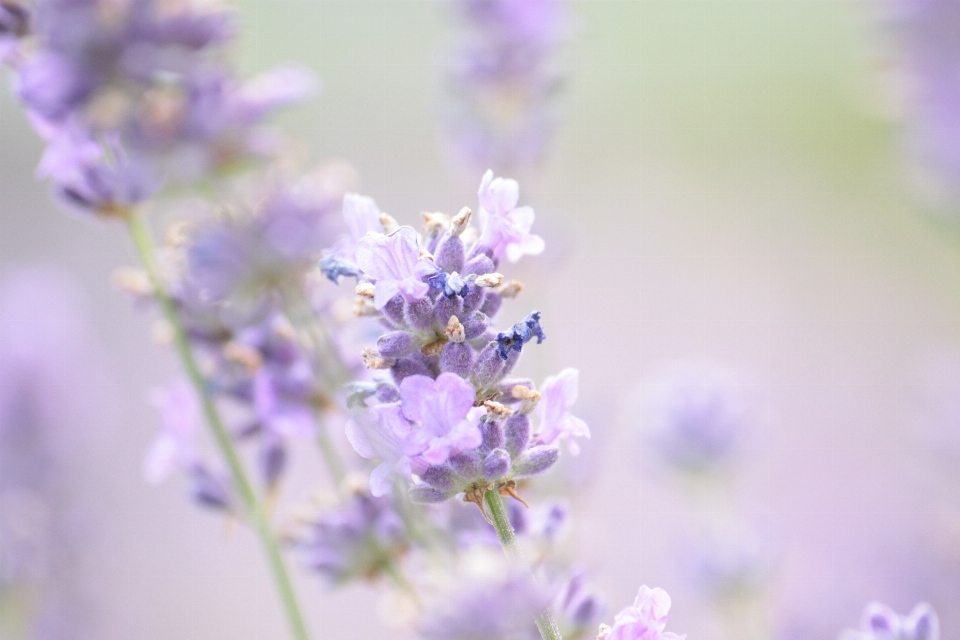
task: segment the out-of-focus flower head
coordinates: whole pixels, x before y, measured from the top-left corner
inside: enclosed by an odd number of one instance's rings
[[[420,625],[420,636],[425,640],[501,640],[505,639],[528,640],[539,637],[534,622],[535,617],[549,604],[549,598],[535,584],[530,576],[511,574],[499,577],[487,577],[466,582],[429,610]]]
[[[268,185],[262,193],[256,193],[244,211],[233,215],[222,215],[201,224],[189,236],[187,254],[190,278],[205,298],[211,302],[254,303],[271,291],[278,291],[286,295],[301,295],[308,271],[334,236],[335,220],[346,190],[352,179],[352,171],[342,164],[331,164],[295,181]]]
[[[701,470],[720,466],[727,462],[740,446],[752,420],[749,401],[742,384],[731,372],[716,366],[704,367],[682,366],[662,377],[648,383],[644,401],[645,435],[647,440],[666,463],[685,470]]]
[[[357,578],[371,579],[381,574],[407,550],[409,543],[406,528],[389,497],[373,497],[364,489],[355,491],[337,508],[322,512],[310,526],[302,545],[305,549],[309,566],[316,571],[330,584],[338,584]]]
[[[168,181],[180,182],[211,178],[237,164],[276,153],[279,139],[260,124],[271,112],[305,96],[313,83],[308,72],[285,66],[248,81],[238,79],[223,59],[224,46],[233,35],[230,17],[225,9],[193,2],[172,3],[161,0],[36,0],[28,35],[19,5],[6,0],[0,13],[0,51],[14,67],[17,92],[37,132],[49,144],[39,172],[52,181],[55,194],[69,208],[104,215],[121,214],[148,197]],[[28,38],[30,46],[18,46]]]
[[[556,120],[557,99],[564,73],[559,55],[569,30],[571,16],[566,0],[450,0],[449,7],[458,28],[447,58],[445,124],[451,145],[474,171],[490,166],[505,170],[516,170],[538,163],[544,154]]]
[[[840,635],[840,640],[939,640],[940,636],[939,620],[936,613],[930,605],[925,603],[917,604],[908,615],[901,616],[885,605],[874,602],[867,606],[861,618],[860,629],[847,631]]]
[[[616,615],[613,626],[601,625],[597,640],[684,640],[687,636],[665,631],[671,600],[667,592],[659,588],[651,589],[644,584],[640,589],[633,606],[624,609]]]
[[[528,233],[533,211],[520,232],[508,231],[510,214],[516,210],[518,187],[514,181],[493,178],[488,171],[479,193],[484,212],[479,229],[469,226],[474,214],[466,208],[454,217],[427,213],[423,235],[381,213],[371,200],[348,196],[353,217],[364,222],[330,252],[320,266],[334,281],[345,275],[357,276],[358,307],[363,315],[377,316],[388,331],[362,355],[369,369],[390,371],[393,384],[383,379],[355,402],[366,407],[347,426],[348,437],[359,455],[383,461],[372,474],[370,487],[374,495],[383,495],[391,486],[392,476],[417,477],[411,496],[418,502],[441,502],[459,493],[482,508],[482,493],[492,487],[515,497],[516,480],[543,472],[558,459],[557,439],[590,435],[585,424],[568,412],[576,397],[577,372],[571,368],[548,380],[538,392],[530,380],[507,380],[525,346],[545,339],[540,313],[535,311],[506,331],[496,332],[489,326],[505,297],[515,297],[523,287],[517,282],[506,282],[496,269],[503,255],[540,252],[543,242]],[[352,241],[364,227],[369,233],[356,240],[355,260],[351,262]],[[539,404],[539,430],[530,422]],[[374,230],[379,223],[387,234]],[[533,237],[536,251],[529,251]]]

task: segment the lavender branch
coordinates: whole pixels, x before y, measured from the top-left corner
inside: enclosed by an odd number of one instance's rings
[[[308,640],[309,636],[297,602],[296,597],[265,508],[258,498],[206,386],[174,303],[167,293],[160,278],[152,239],[149,228],[141,217],[131,213],[127,218],[129,231],[141,261],[150,279],[156,300],[173,331],[175,347],[188,377],[196,391],[207,423],[228,466],[245,511],[252,521],[259,537],[272,572],[293,637],[297,640]]]
[[[510,562],[519,567],[526,567],[526,563],[520,546],[498,491],[494,488],[485,492],[484,499],[488,509],[499,540],[506,556]],[[562,640],[562,637],[548,607],[537,615],[535,621],[541,636],[542,640]]]

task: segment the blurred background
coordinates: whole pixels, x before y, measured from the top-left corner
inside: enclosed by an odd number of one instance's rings
[[[526,307],[541,308],[549,340],[525,359],[521,368],[537,380],[565,365],[581,369],[579,409],[594,435],[566,474],[580,485],[569,546],[607,595],[610,615],[631,601],[639,584],[665,587],[674,599],[669,628],[703,640],[730,639],[715,600],[686,571],[681,541],[703,506],[683,481],[655,469],[638,402],[659,374],[676,363],[721,366],[736,373],[751,400],[751,426],[726,486],[728,505],[761,542],[765,558],[759,606],[774,638],[824,640],[855,624],[865,603],[879,599],[904,612],[923,599],[938,608],[945,637],[956,637],[960,626],[960,248],[956,225],[960,215],[911,152],[911,111],[900,66],[906,47],[891,26],[896,6],[840,0],[581,0],[575,3],[557,131],[540,173],[521,177],[521,204],[533,205],[547,252],[520,264]],[[58,445],[56,490],[75,522],[70,585],[92,639],[275,638],[284,624],[252,535],[189,504],[175,483],[153,488],[142,481],[142,459],[158,427],[147,393],[176,371],[174,359],[151,340],[153,320],[108,285],[112,271],[135,260],[122,227],[68,216],[57,209],[33,174],[42,149],[6,87],[0,94],[0,330],[9,352],[5,384],[13,385],[17,348],[27,349],[51,318],[74,318],[62,337],[71,347],[46,353],[35,387],[63,402],[51,417]],[[281,119],[315,160],[345,160],[358,170],[361,191],[402,222],[417,222],[421,209],[452,212],[475,203],[479,176],[452,163],[438,124],[442,55],[450,32],[442,3],[423,0],[241,0],[236,6],[246,35],[239,53],[247,72],[292,59],[314,68],[322,82],[318,96]],[[374,586],[326,592],[308,572],[295,570],[309,618],[325,638],[385,637],[374,610],[385,607]],[[61,293],[45,298],[31,294],[51,280]]]

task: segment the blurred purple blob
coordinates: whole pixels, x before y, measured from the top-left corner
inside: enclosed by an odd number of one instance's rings
[[[501,579],[472,580],[456,592],[427,612],[421,624],[420,635],[425,640],[502,640],[506,638],[521,640],[531,640],[539,636],[533,620],[548,605],[549,599],[533,582],[529,576],[512,575]]]
[[[666,375],[647,383],[648,388],[643,409],[646,424],[644,431],[647,440],[667,464],[683,470],[703,470],[722,466],[730,460],[742,444],[753,419],[743,384],[730,372],[720,367],[679,366]]]
[[[447,57],[446,82],[445,123],[449,140],[456,153],[473,172],[492,167],[502,171],[513,171],[540,163],[556,122],[556,98],[562,83],[563,73],[558,54],[566,38],[571,20],[567,0],[450,0],[450,11],[457,26],[457,32]]]
[[[90,395],[98,364],[87,346],[81,300],[74,284],[62,272],[32,267],[8,271],[0,280],[0,628],[5,628],[5,616],[22,621],[31,639],[60,640],[82,637],[89,614],[78,587],[78,546],[82,539],[66,467],[97,407]]]
[[[900,32],[908,80],[909,101],[911,112],[908,124],[909,144],[922,170],[924,180],[936,196],[945,197],[955,210],[960,198],[960,5],[952,0],[898,0],[894,27]]]
[[[352,579],[362,578],[371,579],[388,570],[391,563],[404,553],[409,544],[405,525],[388,497],[375,497],[364,491],[356,491],[339,507],[321,514],[310,528],[308,535],[302,544],[306,552],[308,565],[316,571],[330,584],[339,584]]]
[[[168,3],[161,0],[37,0],[30,34],[26,34],[25,13],[11,0],[5,0],[0,11],[0,59],[5,58],[14,66],[16,90],[36,131],[50,145],[40,173],[52,180],[55,194],[67,208],[103,215],[120,214],[150,196],[168,181],[181,182],[210,178],[235,165],[274,154],[279,148],[278,138],[260,123],[277,109],[303,98],[314,85],[309,73],[296,67],[282,67],[244,82],[222,61],[223,48],[233,34],[230,15],[224,9],[201,8],[198,3]],[[18,47],[21,35],[30,40],[30,46]]]

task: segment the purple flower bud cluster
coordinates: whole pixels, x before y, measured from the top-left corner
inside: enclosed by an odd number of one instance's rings
[[[322,513],[311,525],[308,534],[301,543],[306,553],[308,565],[317,572],[330,584],[340,584],[356,578],[373,578],[386,571],[391,563],[405,552],[409,545],[406,527],[388,497],[373,497],[365,489],[354,492],[340,507]]]
[[[0,52],[14,68],[16,90],[36,130],[48,145],[37,173],[52,180],[55,196],[70,209],[103,215],[122,213],[152,195],[167,181],[193,181],[211,176],[236,163],[274,153],[279,141],[259,123],[274,110],[301,98],[311,86],[309,75],[297,68],[280,68],[248,81],[240,81],[222,59],[223,49],[233,32],[229,15],[224,10],[201,8],[195,3],[169,3],[158,0],[37,0],[28,21],[25,8],[15,0],[5,0],[0,7]]]
[[[348,437],[360,456],[383,460],[370,479],[373,495],[384,495],[394,475],[418,477],[410,496],[417,502],[441,502],[459,493],[478,504],[484,490],[495,487],[512,494],[515,479],[542,473],[558,459],[557,439],[590,435],[584,423],[568,413],[576,396],[577,372],[571,369],[547,381],[538,393],[529,380],[508,379],[526,345],[545,340],[540,313],[535,311],[506,331],[497,332],[491,325],[504,297],[515,295],[521,286],[505,282],[496,270],[502,257],[512,260],[542,251],[543,241],[530,233],[533,209],[518,207],[519,187],[515,181],[496,178],[488,171],[480,187],[479,229],[469,226],[474,214],[467,208],[452,218],[430,213],[422,237],[411,227],[401,227],[369,200],[349,195],[344,207],[351,230],[368,230],[365,236],[355,233],[339,242],[321,264],[332,280],[355,269],[358,280],[356,291],[387,330],[363,355],[368,368],[389,370],[393,384],[382,380],[364,399],[365,408],[348,426]],[[537,409],[540,429],[535,432],[530,416]]]
[[[459,28],[458,36],[448,55],[446,125],[452,145],[476,170],[489,166],[512,170],[537,163],[544,154],[556,120],[556,98],[562,84],[563,72],[557,56],[569,30],[570,17],[566,0],[450,0],[450,9]]]
[[[940,636],[939,620],[936,613],[930,605],[925,603],[917,604],[909,615],[901,616],[885,605],[874,602],[867,606],[862,616],[859,630],[848,630],[841,635],[840,640],[939,640]]]
[[[633,605],[624,609],[616,615],[613,626],[601,625],[597,640],[685,640],[686,636],[665,631],[671,600],[667,592],[659,588],[651,589],[644,584],[640,589]]]

